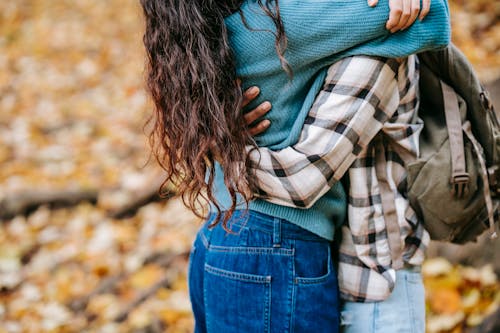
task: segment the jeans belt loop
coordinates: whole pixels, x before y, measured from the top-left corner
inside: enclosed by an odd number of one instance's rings
[[[281,228],[282,220],[279,218],[275,217],[273,221],[273,247],[281,247]]]

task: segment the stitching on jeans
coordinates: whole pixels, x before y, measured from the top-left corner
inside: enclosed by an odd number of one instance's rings
[[[200,234],[200,238],[202,242],[206,249],[208,249],[209,245],[209,244],[208,240],[202,231]]]
[[[281,229],[282,224],[281,219],[275,217],[273,221],[273,246],[274,248],[278,248],[281,247],[282,230]]]
[[[408,273],[405,273],[405,280],[404,278],[405,286],[405,290],[408,302],[408,304],[407,305],[410,317],[410,321],[411,323],[415,323],[415,315],[413,310],[413,306],[411,306],[413,303],[413,301],[411,293],[409,290],[409,286],[408,284],[409,280],[408,277]],[[415,328],[416,325],[410,325],[411,329],[410,327],[412,333],[416,333]]]
[[[290,279],[289,286],[287,290],[288,294],[288,300],[289,298],[291,313],[290,311],[289,332],[292,333],[294,332],[294,316],[296,304],[295,300],[296,300],[297,287],[294,282],[295,272],[295,256],[294,256],[291,261],[290,263],[292,274],[290,275]],[[292,248],[295,249],[296,243],[295,239],[292,242]]]
[[[235,280],[250,282],[264,284],[270,284],[271,280],[271,276],[263,276],[251,274],[241,273],[229,271],[214,267],[208,264],[205,264],[205,271],[212,274],[217,276],[224,277]]]
[[[205,323],[207,332],[213,331],[211,329],[211,321],[206,319],[206,311],[205,307],[207,303],[207,291],[206,284],[206,280],[204,277],[203,282],[203,287],[202,285],[203,291],[203,310],[205,319]]]
[[[272,302],[272,285],[273,284],[269,283],[269,287],[265,289],[266,296],[265,294],[265,299],[267,303],[266,305],[265,303],[264,317],[265,315],[264,321],[264,325],[265,333],[270,333],[270,317],[272,309],[271,310]]]
[[[304,234],[304,230],[300,227],[296,226],[299,230],[295,231],[291,231],[283,230],[283,224],[281,230],[281,240],[288,239],[297,239],[305,241],[322,242],[326,241],[325,239],[317,235],[313,234],[309,232],[309,234]],[[256,211],[250,211],[248,218],[261,221],[267,223],[273,222],[276,219],[281,221],[286,224],[286,223],[290,223],[288,220],[277,217],[263,217],[259,215]],[[274,234],[273,233],[273,228],[268,229],[257,225],[248,226],[246,223],[242,225],[237,222],[235,222],[231,225],[250,228],[254,230],[260,231],[270,235]]]
[[[331,251],[329,245],[328,247],[328,254],[327,258],[328,262],[327,267],[327,272],[325,275],[318,277],[312,277],[308,278],[304,277],[296,277],[293,281],[297,284],[307,285],[323,283],[329,279],[332,272],[331,265]],[[294,273],[293,277],[294,275],[295,277],[295,271]]]
[[[257,247],[228,247],[222,246],[210,245],[208,248],[209,251],[216,252],[236,253],[255,254],[269,254],[289,256],[294,256],[294,249],[279,248]]]
[[[327,273],[327,274],[320,277],[314,278],[295,277],[295,283],[298,285],[309,285],[320,284],[325,282],[329,279],[330,275],[330,272]]]

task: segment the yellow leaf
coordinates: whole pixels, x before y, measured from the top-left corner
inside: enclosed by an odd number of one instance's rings
[[[448,274],[453,270],[453,267],[446,259],[438,257],[439,258],[428,259],[430,260],[425,261],[422,267],[422,273],[424,277],[435,277]]]
[[[481,294],[479,290],[477,289],[472,289],[462,297],[462,304],[465,310],[471,310],[475,307],[476,307],[479,302],[481,298]]]
[[[190,316],[189,312],[175,310],[173,309],[164,309],[159,312],[160,319],[164,320],[167,324],[172,325],[173,325],[178,321],[183,318]]]
[[[434,291],[430,297],[430,302],[431,308],[434,313],[445,314],[454,314],[460,311],[462,307],[462,303],[460,295],[455,289],[440,289]]]
[[[466,321],[467,325],[468,326],[473,327],[471,326],[476,326],[482,323],[484,319],[484,315],[483,315],[476,313],[471,313],[473,314],[469,315]]]
[[[427,321],[427,332],[432,333],[445,332],[451,330],[456,327],[459,323],[463,321],[465,317],[464,313],[460,312],[455,314],[449,315],[440,315],[430,316]]]
[[[118,314],[121,308],[120,305],[121,304],[115,295],[109,294],[100,294],[102,295],[97,295],[91,298],[87,306],[87,312],[93,314],[97,316],[102,320],[107,320],[114,319]]]
[[[133,328],[138,329],[143,328],[147,326],[151,323],[152,319],[151,313],[143,308],[139,308],[131,312],[130,317],[128,320],[129,323]]]
[[[151,286],[160,280],[164,276],[164,272],[159,266],[155,265],[147,265],[140,269],[131,276],[129,280],[130,284],[133,288],[141,289],[146,288]]]

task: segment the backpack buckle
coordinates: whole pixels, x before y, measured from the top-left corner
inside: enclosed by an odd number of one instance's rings
[[[489,97],[489,92],[485,90],[483,90],[480,94],[480,98],[484,108],[488,110],[489,110],[493,109],[493,105]]]
[[[488,169],[488,179],[490,187],[491,192],[495,195],[500,195],[500,165],[496,165],[489,168]]]
[[[468,186],[470,179],[469,174],[467,173],[460,173],[458,174],[454,174],[451,181],[452,187],[452,194],[458,198],[463,198],[464,195],[468,193]]]

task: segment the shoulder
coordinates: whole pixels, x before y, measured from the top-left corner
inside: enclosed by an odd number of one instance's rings
[[[413,71],[416,67],[417,58],[414,54],[407,57],[397,58],[389,58],[374,56],[369,56],[361,55],[359,56],[350,56],[336,62],[329,67],[326,81],[335,82],[347,81],[350,82],[366,82],[373,81],[377,79],[388,80],[396,80],[403,74],[407,75],[408,71]]]

